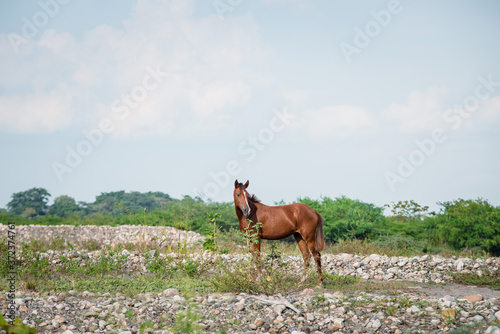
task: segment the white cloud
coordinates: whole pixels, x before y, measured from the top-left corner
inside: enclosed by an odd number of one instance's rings
[[[337,139],[363,137],[370,133],[376,131],[377,125],[377,121],[375,117],[368,112],[358,107],[347,105],[339,105],[335,106],[325,106],[315,110],[306,111],[303,116],[301,122],[301,126],[313,139]]]
[[[269,84],[270,78],[262,67],[267,52],[260,46],[258,26],[252,17],[238,17],[234,15],[222,24],[215,12],[210,16],[199,18],[193,16],[195,1],[175,0],[160,2],[145,0],[138,0],[131,15],[124,22],[123,28],[101,25],[84,33],[82,38],[78,39],[68,33],[49,30],[43,31],[27,53],[0,53],[3,64],[10,64],[17,69],[1,68],[1,73],[6,75],[0,81],[0,88],[5,91],[0,108],[0,115],[7,120],[3,128],[11,132],[25,132],[36,131],[23,116],[29,114],[33,124],[44,124],[45,132],[65,128],[80,121],[85,128],[106,117],[116,119],[116,135],[174,135],[189,132],[199,124],[198,130],[203,131],[203,125],[209,124],[221,128],[232,109],[245,107],[255,89]],[[112,102],[130,93],[136,86],[141,85],[148,66],[154,68],[158,66],[172,75],[135,107],[126,119],[117,119],[111,112]],[[73,94],[65,95],[51,93],[63,82]],[[54,111],[40,111],[40,106],[51,107]],[[44,112],[60,116],[44,118]],[[15,80],[5,79],[14,76]]]
[[[27,133],[42,133],[51,132],[65,128],[71,124],[72,120],[71,114],[67,112],[70,106],[70,100],[67,96],[67,90],[64,87],[49,94],[36,94],[28,99],[24,99],[13,96],[0,96],[0,127],[1,131]]]
[[[381,118],[386,121],[386,125],[393,126],[400,132],[409,133],[414,133],[434,129],[437,127],[442,126],[443,122],[442,116],[443,114],[443,99],[448,92],[448,88],[438,87],[433,87],[424,92],[414,91],[410,94],[406,104],[392,104],[381,113]]]

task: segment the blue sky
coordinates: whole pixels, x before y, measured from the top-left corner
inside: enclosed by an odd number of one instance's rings
[[[268,204],[283,200],[289,202],[301,197],[346,196],[379,205],[410,199],[437,209],[436,202],[482,197],[500,206],[500,62],[500,4],[495,1],[316,1],[297,0],[123,1],[39,0],[0,3],[0,207],[5,207],[13,193],[36,187],[46,188],[52,196],[69,195],[80,201],[92,202],[102,191],[161,191],[178,198],[187,195],[232,202],[233,179],[250,180],[250,190]]]

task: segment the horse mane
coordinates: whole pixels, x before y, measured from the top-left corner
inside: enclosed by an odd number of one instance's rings
[[[257,198],[255,194],[252,194],[249,198],[254,202],[259,203],[261,202],[260,199]]]

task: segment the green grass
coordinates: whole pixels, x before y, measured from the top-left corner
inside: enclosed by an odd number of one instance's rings
[[[270,295],[278,293],[291,293],[315,286],[320,283],[316,273],[310,270],[305,277],[303,268],[296,270],[290,269],[288,264],[280,260],[266,261],[261,261],[261,273],[258,272],[257,265],[254,260],[246,260],[235,263],[226,263],[222,261],[218,261],[215,265],[217,269],[210,278],[210,282],[215,291],[222,292],[227,292],[259,294],[266,294]]]
[[[485,271],[481,276],[475,273],[460,273],[452,274],[453,279],[455,283],[469,285],[474,285],[478,286],[487,287],[496,290],[500,290],[500,272]]]
[[[202,250],[201,245],[187,246],[177,250],[177,257],[149,256],[147,252],[151,249],[151,245],[118,244],[115,248],[103,247],[95,242],[82,243],[78,245],[78,257],[61,256],[58,265],[51,264],[49,259],[40,254],[52,250],[73,251],[77,246],[57,237],[52,241],[34,240],[21,244],[22,256],[17,266],[17,277],[19,290],[31,290],[43,292],[71,290],[95,292],[119,292],[123,294],[135,294],[143,292],[160,292],[167,288],[174,287],[180,290],[192,289],[201,292],[237,292],[272,294],[297,292],[310,287],[317,288],[320,284],[313,264],[305,278],[302,266],[301,254],[295,242],[265,240],[262,244],[262,274],[258,273],[256,265],[253,261],[241,261],[237,263],[228,263],[221,260],[214,264],[194,260],[185,255]],[[396,294],[408,288],[408,283],[399,281],[381,282],[371,280],[365,281],[353,276],[342,276],[325,273],[321,291],[327,292],[340,291],[347,293],[360,291]],[[345,240],[333,245],[329,244],[323,253],[348,253],[366,255],[374,253],[392,256],[413,255],[406,249],[392,248],[380,243],[356,240]],[[481,276],[474,274],[457,274],[452,277],[456,283],[489,287],[500,291],[500,273],[486,272]],[[218,241],[219,246],[230,249],[229,254],[247,254],[249,250],[237,230],[230,234],[222,233]],[[147,272],[133,272],[124,265],[129,255],[123,255],[123,249],[144,254]],[[0,277],[4,277],[8,274],[6,242],[0,242]],[[299,256],[299,263],[285,261],[285,255]],[[92,260],[85,252],[99,250],[101,255]],[[7,291],[7,282],[3,279],[0,283],[0,290]],[[85,259],[85,264],[78,260],[81,256]],[[400,245],[406,245],[406,240],[400,241]],[[160,248],[161,253],[169,250]]]

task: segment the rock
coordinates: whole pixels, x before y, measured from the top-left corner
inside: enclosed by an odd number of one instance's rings
[[[496,326],[489,326],[485,332],[487,334],[500,334],[500,328]]]
[[[307,288],[303,290],[302,293],[303,294],[307,295],[308,294],[313,294],[315,293],[314,290],[310,289],[311,288]]]
[[[419,313],[420,311],[420,309],[415,305],[411,306],[411,307],[406,309],[406,313]]]
[[[482,299],[484,298],[480,295],[470,295],[463,297],[466,299],[470,302],[476,302],[484,300]]]
[[[476,322],[482,322],[484,319],[484,317],[480,315],[477,315],[473,317],[473,321]]]
[[[258,327],[262,326],[265,322],[262,318],[256,318],[254,322],[254,325]]]
[[[443,317],[448,318],[454,318],[456,317],[456,313],[455,309],[446,309],[441,312],[441,313]]]
[[[180,294],[178,290],[173,288],[170,288],[165,290],[162,293],[163,296],[168,297],[173,297]]]
[[[375,319],[375,318],[370,320],[366,327],[374,329],[375,331],[380,328],[382,324],[381,323],[379,319]]]
[[[337,331],[338,330],[344,327],[344,319],[340,318],[334,318],[332,322],[333,323],[333,327],[335,327]]]
[[[150,251],[149,250],[148,255],[151,257],[156,257],[158,255],[158,251],[154,249]]]
[[[438,319],[433,319],[431,320],[431,324],[432,324],[437,327],[438,326],[440,325],[441,321]]]

